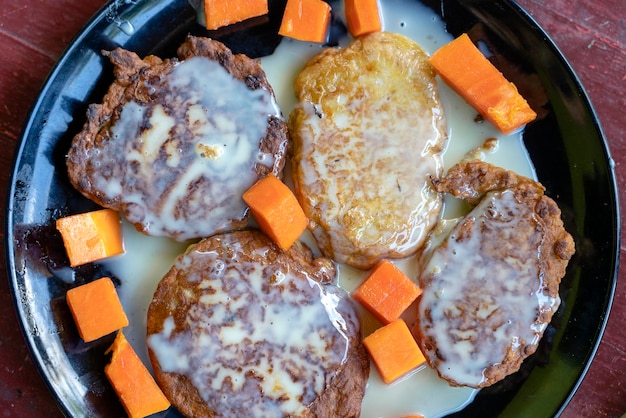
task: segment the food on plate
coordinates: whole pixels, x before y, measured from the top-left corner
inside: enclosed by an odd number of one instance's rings
[[[326,49],[309,61],[296,78],[295,89],[298,102],[289,119],[292,148],[293,175],[295,192],[309,220],[309,226],[320,249],[327,256],[361,269],[369,269],[383,258],[398,258],[410,255],[421,247],[429,230],[437,223],[443,199],[432,187],[430,179],[440,177],[442,170],[441,153],[447,139],[445,120],[437,89],[434,72],[424,51],[413,41],[399,34],[377,32],[357,38],[349,47]]]
[[[400,318],[378,329],[371,334],[364,338],[363,342],[383,380],[386,383],[391,383],[425,363],[425,359],[417,343],[404,320]]]
[[[423,292],[419,304],[419,338],[422,349],[430,365],[445,379],[453,385],[464,385],[478,388],[488,386],[518,370],[523,360],[535,351],[546,327],[560,303],[559,284],[575,251],[573,239],[564,228],[559,207],[552,199],[544,194],[544,187],[538,182],[484,162],[476,160],[457,164],[450,168],[443,179],[434,181],[436,189],[466,201],[475,207],[443,238],[442,243],[427,251],[420,279]]]
[[[111,352],[110,362],[104,367],[105,374],[119,398],[126,412],[130,418],[142,418],[170,408],[170,403],[165,396],[144,364],[126,339],[121,330],[117,335],[113,343],[106,353]]]
[[[499,70],[486,58],[474,44],[468,35],[464,33],[452,41],[438,49],[430,58],[430,62],[444,81],[449,85],[483,116],[496,126],[500,131],[506,134],[511,132],[534,120],[537,115],[519,93],[515,85],[507,80]]]
[[[288,147],[287,130],[266,77],[257,61],[233,53],[218,41],[190,36],[178,50],[178,58],[140,57],[122,48],[103,53],[113,62],[115,79],[102,103],[90,107],[84,130],[75,137],[66,161],[73,186],[98,204],[121,211],[142,232],[179,239],[205,238],[182,254],[159,284],[147,314],[147,347],[158,388],[152,395],[132,386],[150,377],[121,332],[117,336],[107,374],[130,416],[167,408],[170,402],[186,416],[226,416],[244,413],[256,416],[359,416],[369,376],[370,357],[384,383],[395,383],[427,362],[452,385],[486,386],[515,371],[535,346],[558,304],[558,284],[574,246],[564,229],[555,203],[543,195],[541,184],[475,161],[452,168],[444,179],[441,155],[447,144],[446,121],[438,95],[434,68],[420,46],[402,35],[383,32],[377,1],[345,2],[346,19],[352,35],[357,38],[349,47],[326,49],[306,64],[294,83],[298,103],[291,116],[294,195],[280,179]],[[427,290],[420,303],[418,341],[402,317],[423,291],[389,260],[416,254],[439,219],[443,193],[459,194],[476,208],[440,246],[428,251],[421,283]],[[315,3],[319,13],[305,12],[306,0],[288,0],[281,34],[318,43],[326,40],[330,7],[324,2]],[[333,284],[338,271],[330,259],[372,272],[351,296],[383,324],[361,342],[359,321],[349,296]],[[507,311],[504,327],[526,324],[526,335],[516,333],[512,346],[500,343],[492,319],[504,314],[498,299],[517,309],[519,297],[509,295],[528,283],[536,283],[533,303],[521,317]],[[472,267],[504,272],[520,260],[526,262],[507,285],[484,284]],[[522,234],[505,240],[516,248],[492,244],[508,233],[500,226],[502,208],[522,216],[505,220]],[[491,340],[505,348],[500,360],[484,365],[464,355],[463,348],[488,358],[495,350]],[[325,258],[314,259],[313,252],[298,240],[308,225]],[[231,17],[254,8],[251,1],[226,12]],[[469,367],[484,372],[485,381],[467,379]],[[544,252],[536,261],[527,255],[544,251],[544,242],[553,243],[554,254]],[[238,230],[248,225],[249,211],[262,231]],[[543,269],[544,282],[528,273],[532,268]],[[457,284],[455,270],[469,270]]]
[[[112,280],[108,277],[104,277],[71,289],[66,292],[66,300],[80,336],[86,342],[91,342],[121,329],[129,325],[129,321],[123,308]]]
[[[298,242],[284,252],[264,234],[254,229],[211,236],[192,246],[176,260],[175,264],[158,285],[148,311],[147,344],[156,379],[171,403],[187,416],[238,416],[244,413],[250,416],[358,416],[369,372],[369,361],[360,337],[359,320],[347,295],[331,283],[337,275],[332,261],[324,258],[314,259],[310,249]]]
[[[270,174],[259,181],[243,194],[243,198],[250,208],[252,214],[262,231],[272,238],[281,249],[286,250],[300,237],[306,228],[307,220],[305,215],[291,189],[273,174]]]
[[[120,216],[118,212],[108,209],[103,209],[94,211],[71,215],[56,220],[56,229],[60,232],[71,267],[74,267],[124,253],[124,249]]]
[[[415,283],[397,267],[388,260],[383,260],[378,263],[361,284],[351,295],[357,301],[365,307],[380,321],[385,325],[397,319],[417,298],[421,293],[419,286]]]
[[[378,2],[378,0],[344,0],[344,6],[346,21],[350,34],[355,37],[382,30],[382,24]]]
[[[119,48],[104,53],[113,62],[115,78],[101,104],[90,105],[83,130],[74,137],[67,158],[68,173],[71,183],[84,195],[102,206],[121,211],[138,230],[150,235],[172,237],[181,241],[245,226],[247,222],[248,210],[241,197],[243,192],[268,173],[278,174],[284,166],[287,143],[287,127],[274,100],[273,92],[260,65],[244,55],[234,55],[222,42],[190,36],[178,49],[179,59],[162,59],[152,55],[141,60],[135,53]]]
[[[262,16],[268,14],[268,0],[239,0],[235,1],[225,0],[203,0],[205,15],[205,24],[207,29],[212,30],[218,29],[222,27],[237,23],[256,17]]]
[[[287,1],[278,34],[302,41],[322,43],[326,41],[331,14],[331,8],[329,4],[322,0],[287,0]]]

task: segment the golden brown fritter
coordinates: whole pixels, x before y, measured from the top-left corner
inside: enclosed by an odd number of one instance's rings
[[[103,52],[113,62],[115,78],[102,102],[89,107],[83,130],[75,136],[66,158],[70,182],[84,195],[100,205],[121,211],[138,230],[150,235],[171,237],[181,240],[208,236],[217,232],[244,227],[247,223],[248,209],[241,197],[242,193],[268,172],[280,174],[285,162],[287,143],[287,127],[276,105],[271,88],[258,62],[243,55],[234,55],[222,42],[190,36],[178,51],[179,58],[163,59],[152,55],[142,59],[133,52],[119,48]]]
[[[575,249],[572,237],[564,228],[559,207],[550,197],[544,195],[544,187],[536,181],[481,161],[471,161],[452,166],[443,180],[433,181],[437,190],[454,195],[476,206],[451,229],[440,244],[426,254],[420,279],[423,292],[419,305],[419,341],[429,363],[441,376],[452,384],[479,387],[488,386],[517,371],[525,358],[534,353],[546,327],[560,303],[559,285]]]
[[[184,415],[191,417],[260,416],[335,417],[358,417],[369,373],[369,361],[361,341],[358,318],[346,293],[334,286],[336,270],[331,260],[322,258],[314,259],[310,250],[298,242],[284,252],[265,235],[257,231],[247,230],[212,236],[189,248],[160,282],[148,311],[147,328],[149,352],[157,380],[168,398]]]
[[[309,226],[324,255],[365,270],[382,258],[399,258],[414,253],[422,244],[427,233],[437,222],[441,207],[441,197],[431,186],[429,179],[443,174],[440,155],[447,138],[443,109],[439,101],[434,73],[423,50],[416,43],[401,35],[382,32],[360,37],[347,48],[325,50],[311,60],[297,77],[295,87],[298,103],[290,116],[290,132],[293,142],[292,160],[295,192],[310,221]]]

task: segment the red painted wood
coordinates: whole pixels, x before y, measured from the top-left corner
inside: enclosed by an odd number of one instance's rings
[[[616,173],[619,184],[625,184],[626,169],[626,3],[622,0],[518,0],[519,4],[526,9],[549,34],[570,62],[589,95],[598,114],[616,164]],[[0,6],[0,150],[0,182],[6,189],[14,149],[23,122],[49,70],[73,37],[105,0],[82,1],[78,0],[1,0]],[[564,412],[563,417],[619,417],[626,412],[626,265],[621,265],[614,304],[609,319],[607,329],[597,354],[583,383]],[[3,257],[0,261],[0,322],[0,415],[7,417],[61,417],[54,400],[35,368],[19,331],[5,274],[5,262]],[[6,204],[5,194],[0,193],[0,207]],[[626,190],[620,192],[620,201],[626,201]]]

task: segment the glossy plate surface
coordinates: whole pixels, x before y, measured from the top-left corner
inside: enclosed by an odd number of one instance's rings
[[[543,111],[540,119],[527,127],[523,138],[539,178],[562,209],[565,225],[576,241],[577,252],[561,285],[562,304],[536,353],[524,363],[520,372],[479,393],[473,403],[453,416],[552,416],[558,413],[566,404],[580,382],[596,350],[607,318],[617,276],[620,227],[613,166],[604,138],[589,101],[568,64],[544,32],[513,2],[501,0],[425,1],[428,6],[441,15],[452,36],[470,30],[492,47],[502,72],[526,87]],[[196,22],[195,12],[186,0],[137,1],[117,1],[106,5],[79,34],[55,66],[28,119],[16,157],[8,199],[6,237],[7,263],[18,315],[35,362],[67,416],[109,417],[124,414],[103,373],[104,361],[100,350],[79,342],[64,301],[64,293],[71,285],[63,265],[63,246],[54,227],[55,218],[95,207],[71,187],[65,174],[64,155],[74,134],[80,130],[88,103],[100,101],[112,79],[110,66],[99,51],[120,46],[144,55],[175,56],[175,50],[187,34],[208,35]],[[209,34],[225,42],[232,50],[256,57],[270,54],[281,39],[275,33],[285,1],[272,2],[268,24]],[[99,265],[75,269],[75,282],[88,280],[98,273]],[[95,343],[107,347],[111,341],[105,338]],[[179,416],[174,410],[160,415]]]

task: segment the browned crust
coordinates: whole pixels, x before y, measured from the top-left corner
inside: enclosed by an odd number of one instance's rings
[[[102,149],[110,138],[110,128],[114,122],[120,118],[122,106],[132,101],[141,105],[157,100],[160,92],[151,86],[158,86],[179,61],[196,56],[201,56],[216,60],[236,78],[242,80],[251,89],[265,89],[273,96],[273,91],[259,63],[243,54],[234,54],[222,43],[211,39],[188,36],[185,42],[178,49],[179,58],[162,59],[153,55],[148,56],[143,59],[133,52],[120,48],[102,52],[112,63],[115,80],[109,87],[101,103],[90,104],[87,110],[87,119],[81,131],[74,137],[66,158],[67,170],[70,183],[86,197],[101,206],[125,212],[130,211],[129,205],[121,202],[119,196],[110,199],[93,185],[91,173],[97,172],[100,168],[92,164],[90,156],[94,149]],[[265,136],[261,139],[259,148],[261,152],[273,155],[274,163],[270,166],[257,163],[254,168],[258,179],[271,172],[280,177],[284,167],[288,145],[288,126],[281,118],[271,115],[268,119],[268,127]],[[247,223],[247,215],[242,219],[231,219],[231,229],[243,228]],[[137,230],[143,231],[143,225],[136,223]]]
[[[339,367],[332,382],[309,407],[306,416],[311,417],[359,417],[370,365],[359,333],[350,337],[350,347],[345,363]],[[228,234],[242,244],[245,250],[236,253],[236,257],[243,262],[258,262],[262,258],[265,263],[288,265],[291,272],[304,276],[305,272],[321,283],[330,283],[335,279],[336,269],[331,260],[324,258],[314,259],[310,249],[298,242],[287,251],[282,251],[266,236],[254,230],[243,230]],[[165,318],[172,316],[177,328],[183,328],[188,310],[197,302],[194,296],[194,284],[185,280],[185,271],[178,270],[174,265],[160,282],[155,293],[147,314],[147,336],[159,333],[162,329]],[[163,372],[155,355],[149,348],[149,355],[157,381],[170,402],[188,417],[213,417],[217,414],[207,406],[197,390],[188,378],[180,374]],[[232,248],[226,245],[222,235],[217,235],[201,241],[191,248],[204,252],[215,251],[221,254],[232,252]]]
[[[545,189],[540,183],[511,171],[500,168],[479,160],[466,161],[450,167],[444,178],[438,179],[432,179],[432,184],[438,192],[448,193],[473,205],[477,205],[487,192],[499,190],[514,190],[519,193],[529,196],[533,195],[538,196],[543,195]]]
[[[522,202],[528,207],[529,215],[533,220],[527,223],[535,225],[537,229],[520,230],[515,242],[535,242],[540,233],[538,249],[540,253],[539,271],[544,287],[542,291],[546,296],[557,297],[561,280],[565,274],[568,263],[575,252],[575,246],[572,236],[565,230],[561,216],[561,211],[555,201],[544,194],[545,189],[543,185],[531,179],[481,161],[475,160],[460,163],[451,167],[444,178],[432,180],[434,187],[440,192],[448,193],[473,205],[477,205],[488,192],[494,191],[513,190],[517,202]],[[525,359],[536,351],[539,342],[522,342],[518,350],[508,348],[501,362],[488,367],[484,371],[484,381],[476,387],[484,387],[492,385],[518,370]],[[418,336],[425,353],[434,351],[434,357],[427,356],[427,360],[440,376],[455,386],[462,386],[437,368],[442,354],[438,351],[436,338],[423,335],[421,327],[418,327]],[[465,217],[462,221],[458,237],[461,241],[464,234],[470,234],[474,220],[470,217]],[[542,310],[538,308],[535,323],[548,323],[554,314],[553,310]],[[490,243],[491,248],[485,250],[495,253],[499,252],[498,243]],[[429,311],[426,307],[425,317],[419,319],[431,324],[433,319],[429,317]],[[497,293],[498,289],[481,289],[480,292],[490,291]],[[429,284],[422,282],[422,287]]]
[[[527,202],[533,211],[543,228],[544,242],[541,248],[542,271],[544,272],[547,285],[545,293],[551,296],[557,296],[561,278],[565,275],[565,270],[569,261],[575,252],[575,246],[572,236],[565,230],[561,216],[561,210],[553,199],[545,195],[545,187],[540,183],[511,171],[500,168],[479,160],[474,160],[453,165],[443,179],[432,179],[436,191],[448,193],[473,205],[477,204],[489,191],[506,190],[513,190],[517,200],[521,202]]]

